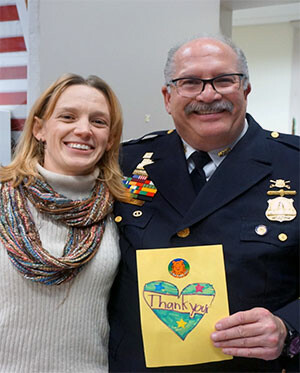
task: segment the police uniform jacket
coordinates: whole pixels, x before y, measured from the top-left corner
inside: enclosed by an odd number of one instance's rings
[[[118,275],[113,286],[109,308],[111,330],[110,335],[110,370],[115,372],[126,371],[142,372],[150,370],[178,372],[182,371],[208,372],[212,371],[227,372],[257,372],[264,371],[273,372],[280,371],[284,368],[299,369],[296,356],[291,361],[281,358],[271,361],[256,359],[236,358],[226,361],[181,367],[169,367],[150,369],[145,367],[140,321],[137,280],[136,250],[185,246],[223,244],[229,306],[230,314],[255,307],[263,307],[283,318],[296,328],[299,328],[299,307],[298,303],[299,283],[299,137],[280,133],[277,137],[260,127],[251,116],[247,114],[249,127],[246,133],[222,162],[197,196],[194,191],[188,170],[182,142],[176,131],[161,131],[153,137],[147,137],[125,143],[122,148],[121,159],[122,168],[125,176],[131,176],[146,152],[153,152],[153,163],[143,167],[158,190],[152,200],[145,202],[143,206],[138,206],[128,203],[115,203],[115,210],[120,231],[120,245],[122,258]],[[298,212],[296,217],[290,221],[270,221],[265,214],[271,196],[267,195],[273,180],[289,181],[290,190],[296,191],[295,195],[285,196],[293,199],[293,205]],[[181,238],[177,233],[189,227],[189,235]],[[257,234],[258,226],[266,226],[265,234]]]

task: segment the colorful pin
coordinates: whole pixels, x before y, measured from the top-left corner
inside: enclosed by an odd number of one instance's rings
[[[189,274],[189,270],[190,272],[190,267],[189,263],[185,260],[181,258],[177,258],[175,259],[174,259],[169,263],[168,268],[169,273],[174,277],[178,278],[182,278]]]
[[[157,191],[157,189],[152,181],[148,179],[148,175],[144,167],[145,166],[154,163],[151,159],[153,152],[148,152],[144,154],[143,159],[136,167],[134,171],[132,176],[128,177],[124,177],[123,182],[126,187],[130,193],[130,197],[135,199],[139,199],[145,201],[151,201],[155,195]]]

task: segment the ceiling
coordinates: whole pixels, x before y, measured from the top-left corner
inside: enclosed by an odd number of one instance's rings
[[[232,22],[233,26],[243,26],[274,23],[291,22],[300,23],[300,0],[221,0],[221,7],[226,10],[232,11]]]

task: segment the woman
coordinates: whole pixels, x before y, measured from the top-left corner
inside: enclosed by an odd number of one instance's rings
[[[109,86],[95,75],[85,79],[76,75],[68,74],[61,77],[44,92],[34,105],[25,124],[14,158],[10,165],[0,168],[1,193],[0,217],[0,372],[103,372],[108,370],[107,353],[108,338],[107,303],[108,293],[116,272],[119,259],[119,253],[116,229],[110,215],[114,198],[122,199],[123,190],[118,162],[119,145],[122,129],[122,116],[118,100]]]

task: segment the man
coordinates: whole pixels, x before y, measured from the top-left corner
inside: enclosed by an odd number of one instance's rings
[[[222,349],[224,353],[234,356],[232,360],[194,365],[173,367],[160,367],[157,371],[236,372],[276,372],[285,369],[298,370],[299,330],[298,279],[299,217],[297,211],[299,204],[299,137],[263,130],[246,111],[247,97],[251,90],[246,60],[242,51],[225,38],[200,37],[170,50],[165,70],[166,83],[162,90],[166,109],[173,119],[176,131],[163,131],[123,144],[122,163],[124,175],[129,178],[139,170],[144,170],[156,193],[140,206],[130,203],[117,203],[115,208],[116,220],[119,226],[122,257],[120,269],[113,288],[110,307],[111,330],[110,343],[110,371],[146,371],[144,355],[139,313],[136,259],[136,250],[187,246],[223,244],[230,316],[217,322],[211,337],[214,346]],[[198,162],[193,153],[200,150],[205,159],[198,169]]]

